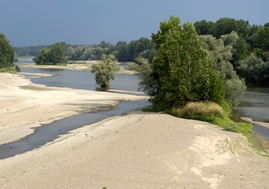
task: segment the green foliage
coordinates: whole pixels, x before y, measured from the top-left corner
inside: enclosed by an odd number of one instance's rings
[[[269,80],[269,61],[264,62],[261,58],[257,57],[256,55],[252,53],[245,59],[240,61],[239,63],[238,70],[241,75],[246,79],[246,81],[253,83],[266,84],[268,84]]]
[[[242,20],[238,20],[231,18],[219,18],[221,19],[217,20],[214,26],[214,36],[218,38],[223,35],[230,33],[233,31],[237,32],[239,35],[240,36],[245,36],[247,33],[250,27],[249,22],[247,21]]]
[[[237,75],[230,61],[232,58],[232,51],[233,49],[231,45],[236,43],[239,38],[236,34],[237,33],[232,32],[231,34],[227,34],[219,39],[217,39],[211,35],[206,35],[200,36],[200,38],[202,42],[203,48],[205,48],[214,61],[214,67],[220,74],[220,75],[224,81],[225,97],[226,100],[233,105],[238,105],[239,101],[242,96],[244,91],[246,90],[246,86],[244,80],[240,79]]]
[[[267,64],[266,62],[269,61],[269,24],[267,23],[262,26],[254,25],[250,25],[248,21],[242,20],[238,20],[230,18],[221,18],[215,22],[208,22],[204,20],[194,23],[197,32],[201,35],[206,35],[204,34],[212,35],[218,39],[222,39],[225,46],[232,46],[232,59],[228,60],[233,64],[234,68],[238,73],[239,77],[244,78],[249,83],[268,84],[268,73],[267,66],[265,65],[265,68],[259,68],[249,69],[246,75],[246,64],[242,68],[242,63],[245,64],[250,60],[251,53],[253,53],[257,58],[261,58],[264,62],[264,64]],[[257,75],[257,70],[259,70],[259,75]],[[237,32],[238,36],[235,36]]]
[[[9,42],[6,38],[4,34],[0,33],[0,71],[2,72],[6,72],[15,71],[13,61],[14,63],[14,51],[12,47],[9,43]]]
[[[67,60],[65,56],[64,55],[64,49],[61,43],[55,43],[49,47],[42,50],[38,56],[33,59],[35,62],[35,63],[39,65],[40,64],[52,65],[61,64],[66,64],[67,62]]]
[[[152,73],[152,66],[147,59],[143,58],[137,58],[136,60],[140,65],[138,69],[139,75],[139,87],[138,89],[145,92],[147,94],[152,97],[156,95],[157,93],[158,84],[151,73]]]
[[[30,56],[35,57],[33,56],[38,56],[39,53],[44,49],[48,47],[49,46],[42,45],[40,46],[36,46],[20,47],[14,47],[14,51],[15,51],[18,57],[25,56]]]
[[[213,35],[214,29],[214,22],[203,20],[199,21],[198,21],[194,23],[195,28],[198,34],[201,35],[209,35],[207,34]]]
[[[214,73],[213,68],[213,62],[206,52],[202,48],[200,40],[193,26],[189,22],[181,26],[179,18],[171,17],[168,22],[165,21],[160,23],[160,29],[157,33],[152,35],[153,42],[155,43],[159,53],[154,58],[152,75],[156,84],[156,95],[153,102],[159,104],[163,104],[167,108],[184,106],[186,104],[191,101],[211,100],[216,101],[220,100],[223,92],[223,86],[220,78],[217,73]],[[212,78],[216,79],[213,82]],[[219,86],[216,89],[215,86]]]
[[[234,79],[229,79],[225,81],[225,86],[226,98],[229,103],[236,106],[240,104],[240,98],[242,97],[243,93],[246,89],[246,86],[244,80],[236,78],[232,78]]]
[[[128,62],[127,65],[127,69],[130,70],[137,72],[139,72],[140,68],[139,69],[139,64],[138,64],[134,62]]]
[[[99,63],[93,65],[92,68],[91,72],[94,73],[95,73],[95,77],[96,83],[102,87],[103,88],[108,88],[110,85],[110,81],[111,79],[114,80],[118,71],[119,71],[119,68],[116,62],[115,57],[114,55],[102,55],[102,61]]]
[[[265,25],[264,27],[259,27],[259,28],[249,39],[252,44],[254,48],[259,48],[263,50],[264,51],[269,51],[269,27]]]

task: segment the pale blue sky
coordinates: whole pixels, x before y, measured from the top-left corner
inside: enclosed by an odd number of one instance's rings
[[[150,38],[151,34],[157,32],[161,20],[168,20],[171,15],[177,16],[181,18],[182,23],[189,21],[193,23],[204,19],[210,21],[215,21],[222,17],[249,20],[251,24],[263,25],[269,21],[269,15],[268,10],[269,4],[269,0],[161,0],[64,0],[0,0],[0,33],[4,33],[13,46],[48,45],[60,41],[72,44],[97,44],[104,40],[113,44],[119,41],[127,41],[136,40],[142,37]]]

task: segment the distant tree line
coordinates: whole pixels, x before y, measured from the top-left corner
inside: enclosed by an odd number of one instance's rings
[[[149,39],[143,37],[138,40],[134,40],[129,43],[128,43],[124,41],[120,41],[115,45],[113,45],[104,41],[97,45],[69,45],[64,43],[63,45],[65,49],[65,54],[69,60],[99,60],[101,59],[103,54],[108,55],[112,54],[113,55],[114,55],[119,62],[135,62],[136,57],[141,57],[146,58],[150,60],[152,60],[156,52],[154,48],[153,42]]]
[[[38,55],[43,49],[49,47],[46,45],[42,45],[38,46],[34,46],[20,47],[13,47],[14,51],[15,51],[17,56],[20,57],[25,56],[34,57]]]
[[[151,61],[156,53],[156,51],[154,47],[153,42],[149,39],[143,37],[138,40],[134,40],[129,43],[125,41],[120,41],[115,45],[110,44],[110,43],[103,41],[99,44],[93,45],[71,45],[63,42],[59,43],[63,46],[65,55],[68,60],[101,60],[103,54],[108,55],[113,54],[119,62],[135,62],[136,57],[141,57],[149,59]],[[48,46],[32,46],[30,47],[14,47],[15,53],[16,51],[17,56],[32,56],[36,57],[40,54],[42,50],[50,47]]]
[[[214,60],[214,65],[221,73],[222,77],[229,79],[234,78],[236,74],[237,79],[242,78],[248,83],[253,83],[265,85],[269,83],[269,22],[262,26],[258,25],[250,25],[248,21],[244,20],[238,20],[231,18],[221,18],[215,22],[203,20],[194,23],[195,28],[203,44],[203,48],[205,48]],[[64,43],[61,43],[64,49],[64,55],[69,60],[100,60],[103,54],[108,55],[113,54],[119,62],[137,62],[137,58],[145,58],[152,64],[153,57],[157,55],[157,49],[152,40],[143,37],[138,40],[134,40],[128,43],[125,41],[120,41],[113,45],[107,42],[103,41],[99,44],[93,45],[72,45]],[[34,47],[29,47],[13,48],[18,56],[31,55],[37,56],[44,48],[49,48],[46,46],[38,46]]]

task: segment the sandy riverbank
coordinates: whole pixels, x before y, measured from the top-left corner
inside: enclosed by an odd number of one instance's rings
[[[70,89],[66,88],[48,87],[41,85],[37,85],[32,83],[27,79],[20,75],[3,73],[0,73],[0,116],[0,144],[6,143],[23,137],[33,132],[33,127],[36,127],[43,123],[52,122],[52,121],[77,114],[81,112],[89,111],[93,111],[110,108],[115,105],[120,101],[125,100],[131,100],[144,99],[148,97],[142,96],[128,95],[113,93],[108,93],[91,91]]]
[[[199,121],[180,119],[164,114],[143,113],[138,110],[127,115],[109,118],[97,123],[77,129],[40,148],[8,159],[0,160],[0,188],[25,188],[29,189],[44,188],[87,188],[100,189],[104,186],[108,189],[117,188],[137,188],[141,189],[164,188],[269,188],[269,158],[258,155],[249,145],[245,138],[239,134],[224,131],[216,126]],[[119,100],[126,99],[132,100],[146,97],[109,93],[103,93],[63,88],[49,87],[33,84],[22,76],[9,74],[0,74],[0,106],[0,140],[6,135],[6,141],[19,138],[23,131],[27,133],[31,125],[36,126],[43,122],[48,122],[78,113],[87,109],[94,109],[114,105]]]
[[[98,123],[75,130],[43,147],[8,159],[0,160],[0,188],[87,188],[100,189],[104,187],[111,188],[137,188],[141,189],[158,188],[257,188],[269,188],[268,178],[269,174],[269,159],[258,155],[250,148],[245,138],[238,134],[222,131],[218,127],[202,122],[177,118],[164,114],[153,114],[136,111],[128,115],[106,119]]]

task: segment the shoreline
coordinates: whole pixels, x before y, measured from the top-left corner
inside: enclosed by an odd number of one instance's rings
[[[38,68],[59,69],[74,70],[91,71],[91,66],[94,64],[98,63],[98,61],[73,61],[76,63],[69,63],[65,66],[59,65],[40,65],[32,64],[28,63],[20,64],[20,67],[31,68]],[[118,63],[119,67],[120,67],[120,71],[117,73],[126,74],[138,74],[134,71],[131,71],[126,69],[126,67],[125,63]]]
[[[215,125],[200,121],[177,118],[167,114],[149,113],[138,111],[132,111],[125,115],[110,117],[96,123],[73,130],[38,148],[9,158],[0,160],[0,188],[12,188],[33,189],[37,187],[44,188],[97,188],[139,188],[143,189],[154,188],[243,188],[269,188],[267,180],[269,176],[269,158],[258,154],[250,145],[246,138],[240,134],[225,131]],[[149,97],[114,93],[107,93],[66,88],[50,87],[35,84],[21,75],[0,73],[0,101],[1,105],[0,110],[0,141],[4,132],[7,138],[16,138],[24,132],[18,130],[28,129],[39,124],[63,118],[69,115],[78,114],[82,111],[110,107],[122,100],[134,100],[145,99]]]
[[[111,108],[111,106],[115,106],[120,101],[147,99],[147,96],[140,96],[124,94],[108,93],[75,89],[54,87],[49,87],[44,85],[34,84],[28,79],[21,75],[5,73],[0,73],[1,86],[0,97],[1,95],[0,101],[1,105],[0,110],[1,117],[0,126],[0,144],[12,142],[24,137],[34,132],[33,128],[38,127],[42,124],[53,122],[53,121],[79,114],[83,112],[97,111],[106,108]]]
[[[253,119],[246,117],[241,117],[242,120],[247,122],[250,123],[258,125],[262,127],[267,128],[269,129],[269,123],[265,122],[258,121],[254,121]]]

